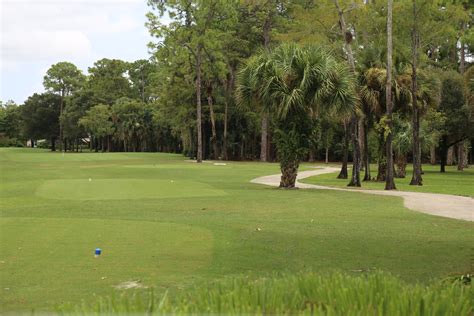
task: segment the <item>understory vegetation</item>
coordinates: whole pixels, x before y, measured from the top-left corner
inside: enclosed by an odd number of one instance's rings
[[[188,315],[192,314],[259,315],[263,314],[280,315],[403,315],[472,315],[474,294],[470,281],[470,276],[463,276],[427,285],[407,284],[392,275],[377,272],[359,276],[338,274],[320,275],[313,273],[301,273],[294,275],[277,275],[265,278],[237,277],[229,278],[172,293],[156,294],[152,291],[118,294],[112,297],[98,299],[93,302],[86,302],[81,305],[72,306],[64,305],[58,308],[59,314],[71,315],[87,313],[97,313],[101,315],[145,313],[149,315],[177,314]]]

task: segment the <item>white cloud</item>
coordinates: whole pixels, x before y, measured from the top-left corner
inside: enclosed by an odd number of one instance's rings
[[[97,60],[104,57],[128,60],[134,60],[148,57],[146,44],[149,39],[145,26],[145,13],[151,9],[146,4],[146,0],[0,0],[0,99],[13,99],[19,103],[23,102],[31,93],[42,91],[42,83],[44,74],[51,65],[60,61],[69,61],[73,63],[85,72]]]
[[[2,50],[1,59],[7,61],[24,61],[39,60],[60,59],[66,56],[69,58],[77,58],[86,57],[91,54],[91,45],[89,40],[85,34],[79,31],[53,31],[35,30],[28,32],[21,30],[4,34],[2,41]]]
[[[142,0],[38,0],[34,1],[22,0],[1,0],[1,45],[0,45],[2,64],[11,66],[18,62],[80,58],[90,56],[93,48],[91,44],[91,37],[100,34],[106,34],[127,32],[143,28],[143,22],[136,16],[130,16],[127,9]]]

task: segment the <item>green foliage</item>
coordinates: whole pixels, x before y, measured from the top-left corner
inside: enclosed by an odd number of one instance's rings
[[[448,143],[455,143],[461,140],[473,136],[473,119],[469,114],[469,106],[466,102],[465,88],[464,88],[462,76],[453,71],[445,71],[441,76],[442,85],[441,90],[441,100],[439,110],[445,117],[444,125],[442,130],[444,131],[443,135],[448,138]]]
[[[54,138],[58,136],[59,130],[59,114],[61,101],[61,97],[50,93],[38,94],[35,93],[33,96],[29,97],[21,107],[21,114],[23,131],[23,135],[33,139]]]
[[[74,314],[91,313],[146,313],[150,315],[173,314],[206,314],[211,313],[231,315],[252,314],[335,315],[393,315],[397,314],[410,315],[468,315],[473,312],[472,301],[473,290],[469,285],[442,283],[435,283],[428,285],[409,285],[388,274],[376,272],[360,276],[340,274],[321,275],[313,273],[303,273],[292,275],[276,275],[264,278],[234,277],[195,287],[177,293],[157,295],[151,291],[105,298],[90,302],[86,302],[81,306],[64,306],[57,308],[60,313]]]
[[[279,161],[282,167],[294,164],[298,169],[299,162],[304,158],[308,151],[309,146],[308,141],[308,135],[303,132],[300,124],[307,124],[306,131],[307,133],[309,125],[305,121],[291,122],[286,121],[284,127],[275,129],[275,143],[277,147]]]
[[[20,147],[22,146],[21,137],[21,108],[12,101],[8,101],[3,104],[0,100],[0,147],[10,147],[8,146]]]
[[[282,45],[269,52],[264,51],[259,55],[251,59],[238,75],[237,99],[240,105],[252,104],[256,103],[263,106],[263,111],[272,114],[277,128],[276,141],[278,155],[283,173],[282,180],[286,178],[287,172],[289,177],[288,186],[294,186],[294,179],[300,161],[309,147],[308,139],[312,131],[311,116],[321,113],[346,116],[354,111],[356,100],[355,94],[354,79],[345,65],[339,64],[322,48],[314,46]]]
[[[63,97],[68,95],[79,89],[83,85],[85,81],[85,77],[79,69],[73,64],[69,62],[60,62],[51,66],[44,77],[44,87],[52,92],[58,93]]]
[[[104,104],[99,104],[86,111],[86,114],[79,120],[79,124],[83,126],[86,130],[97,137],[103,137],[107,136],[112,135],[115,130],[111,117],[112,113],[110,107]]]
[[[103,58],[103,59],[96,61],[93,66],[88,69],[89,73],[88,88],[93,92],[96,104],[102,103],[111,105],[116,100],[122,97],[130,97],[132,94],[132,89],[129,80],[126,76],[129,67],[128,63],[121,60]]]

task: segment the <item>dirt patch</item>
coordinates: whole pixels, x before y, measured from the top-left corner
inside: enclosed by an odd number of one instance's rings
[[[143,289],[148,288],[148,287],[142,284],[141,281],[142,280],[136,280],[132,281],[129,281],[123,282],[113,287],[116,289],[122,290],[129,289]]]

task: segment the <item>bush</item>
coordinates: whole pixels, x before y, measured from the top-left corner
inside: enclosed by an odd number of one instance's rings
[[[182,291],[171,295],[167,293],[156,295],[151,290],[147,292],[125,293],[76,306],[61,306],[57,312],[71,314],[95,313],[106,314],[136,313],[159,314],[297,314],[310,315],[472,315],[473,292],[470,285],[465,285],[461,282],[438,282],[427,286],[418,284],[410,285],[391,275],[378,272],[369,275],[353,276],[338,274],[323,276],[311,273],[292,275],[287,275],[256,279],[245,277],[228,278],[220,281]]]
[[[0,147],[22,147],[24,146],[21,140],[20,140],[16,138],[12,138],[2,135],[0,135]]]

